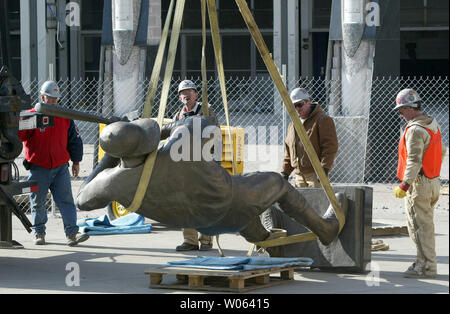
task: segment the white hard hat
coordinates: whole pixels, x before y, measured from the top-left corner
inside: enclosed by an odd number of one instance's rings
[[[184,80],[179,84],[178,89],[178,93],[179,93],[184,90],[188,89],[192,89],[196,91],[197,91],[197,87],[195,83],[190,80]]]
[[[397,94],[396,101],[396,105],[394,109],[398,109],[398,108],[407,106],[416,108],[420,106],[417,103],[421,101],[421,99],[417,92],[412,89],[403,89]]]
[[[45,82],[44,82],[41,87],[40,92],[41,95],[46,95],[50,97],[59,98],[61,97],[60,90],[56,82],[50,80]]]
[[[296,88],[290,92],[290,97],[293,103],[294,104],[300,101],[305,100],[310,100],[310,96],[308,92],[303,88]]]

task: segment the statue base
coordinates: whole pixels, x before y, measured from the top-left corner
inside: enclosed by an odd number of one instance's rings
[[[291,244],[282,246],[277,249],[279,257],[307,257],[312,258],[314,262],[311,267],[329,271],[362,272],[366,272],[366,266],[370,263],[371,259],[372,219],[372,210],[373,192],[372,188],[365,186],[339,185],[333,185],[333,189],[335,193],[340,192],[345,194],[347,198],[348,210],[345,224],[338,238],[327,246],[322,245],[319,240]],[[288,236],[310,231],[309,230],[288,216],[279,209],[278,205],[274,205],[260,216],[264,225],[267,229],[276,228],[286,229]],[[330,203],[323,189],[317,188],[298,188],[309,204],[318,214],[323,215],[326,211]]]

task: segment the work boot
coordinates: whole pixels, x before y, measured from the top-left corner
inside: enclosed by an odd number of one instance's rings
[[[405,278],[435,278],[436,276],[436,272],[434,271],[429,270],[425,269],[426,268],[415,263],[413,263],[403,274]]]
[[[199,249],[198,245],[194,244],[186,243],[188,242],[183,242],[182,244],[176,247],[176,251],[188,251],[199,250]]]
[[[35,239],[34,244],[37,245],[43,245],[47,244],[45,242],[45,235],[43,234],[37,234],[35,237]]]
[[[371,251],[384,251],[389,250],[389,245],[385,243],[381,240],[375,240],[377,241],[372,240],[371,247]]]
[[[67,245],[70,246],[75,246],[79,243],[86,241],[89,237],[90,236],[86,233],[76,233],[66,238],[68,239]]]
[[[208,251],[212,249],[212,243],[201,243],[200,246],[199,250],[202,251]]]

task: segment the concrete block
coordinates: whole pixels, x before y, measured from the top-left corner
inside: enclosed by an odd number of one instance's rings
[[[308,257],[314,259],[313,267],[331,271],[366,272],[366,267],[371,260],[372,216],[372,209],[373,191],[371,187],[350,185],[333,185],[333,189],[336,193],[341,192],[346,195],[348,203],[348,211],[345,224],[338,238],[328,246],[322,245],[319,240],[286,245],[281,247],[279,251],[281,257]],[[277,205],[274,205],[261,216],[265,228],[281,228],[287,230],[287,236],[291,235],[303,233],[310,230],[292,219],[281,211]],[[299,189],[313,209],[317,211],[320,215],[324,214],[329,206],[329,202],[323,189],[319,188],[299,188]]]

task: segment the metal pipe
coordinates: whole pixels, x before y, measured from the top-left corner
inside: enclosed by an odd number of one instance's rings
[[[55,106],[41,103],[35,105],[36,111],[43,114],[66,118],[69,119],[78,120],[90,122],[109,124],[118,121],[119,119],[110,118],[105,118],[97,115],[76,110],[65,108]]]

